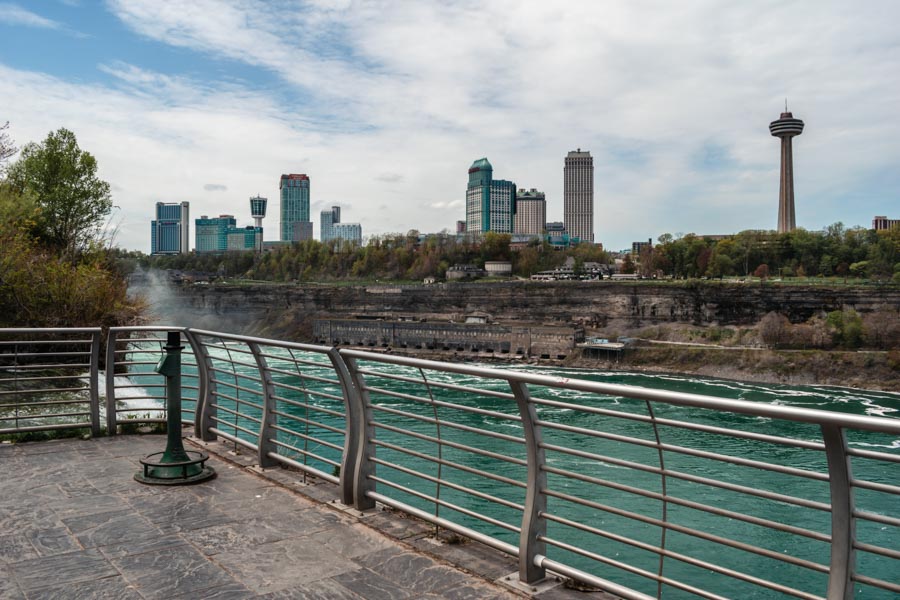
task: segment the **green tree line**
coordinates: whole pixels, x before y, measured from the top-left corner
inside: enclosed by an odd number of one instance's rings
[[[863,277],[871,279],[900,281],[900,225],[888,231],[877,231],[857,227],[848,229],[841,223],[834,223],[821,232],[813,232],[802,229],[780,234],[763,231],[745,231],[721,240],[698,237],[692,234],[677,238],[669,234],[660,235],[657,246],[643,250],[639,262],[643,275],[658,273],[677,278],[737,276],[828,277]]]
[[[347,279],[420,280],[429,276],[444,277],[451,266],[458,264],[470,264],[482,267],[486,261],[511,260],[514,275],[528,276],[539,271],[552,269],[563,264],[569,256],[575,258],[576,266],[588,262],[606,262],[609,256],[597,246],[584,244],[562,251],[554,250],[549,244],[536,241],[523,248],[511,249],[509,235],[490,232],[477,242],[469,238],[457,239],[454,235],[438,234],[421,237],[415,230],[404,234],[391,234],[372,237],[364,246],[333,241],[325,243],[313,240],[293,244],[256,256],[252,253],[225,253],[220,255],[199,253],[165,256],[144,257],[140,262],[144,267],[189,270],[268,281],[322,281]]]
[[[15,162],[6,163],[17,151],[4,125],[0,130],[0,280],[0,326],[42,327],[109,326],[133,323],[141,314],[142,302],[128,299],[126,278],[102,241],[102,228],[112,208],[109,184],[97,176],[97,162],[93,156],[79,147],[75,135],[66,129],[51,132],[43,142],[26,144]]]

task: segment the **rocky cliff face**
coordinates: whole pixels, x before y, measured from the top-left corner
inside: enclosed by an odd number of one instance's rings
[[[558,323],[572,322],[599,327],[620,325],[630,327],[677,322],[704,325],[752,325],[769,311],[780,311],[793,322],[801,322],[820,312],[851,308],[861,313],[900,304],[900,290],[895,287],[837,288],[743,284],[696,283],[552,282],[513,282],[496,284],[464,283],[412,286],[339,286],[317,285],[289,286],[207,286],[189,285],[171,289],[167,314],[159,316],[157,321],[236,332],[294,333],[303,338],[314,319],[355,317],[386,318],[413,317],[417,319],[462,321],[468,315],[485,313],[498,322]]]

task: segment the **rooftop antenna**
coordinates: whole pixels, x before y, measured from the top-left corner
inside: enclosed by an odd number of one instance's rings
[[[785,112],[788,112],[787,98],[785,98]]]

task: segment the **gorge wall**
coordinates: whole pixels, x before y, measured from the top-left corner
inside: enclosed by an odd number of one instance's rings
[[[631,282],[520,282],[498,283],[462,283],[406,286],[258,285],[193,285],[171,286],[158,302],[149,294],[156,322],[239,332],[287,336],[293,339],[312,339],[312,322],[319,318],[407,318],[459,322],[472,315],[487,315],[496,322],[577,323],[590,327],[631,327],[676,322],[703,325],[753,325],[769,311],[783,312],[793,322],[802,322],[821,312],[851,308],[863,314],[885,306],[900,306],[900,290],[896,287],[814,287],[706,282],[675,283]]]

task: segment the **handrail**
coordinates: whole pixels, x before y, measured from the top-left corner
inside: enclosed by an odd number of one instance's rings
[[[380,502],[518,557],[520,582],[534,585],[550,571],[629,598],[663,597],[670,589],[706,597],[742,595],[749,588],[797,597],[846,600],[860,585],[875,593],[900,594],[900,584],[871,565],[889,563],[900,569],[900,552],[895,543],[900,525],[900,487],[891,472],[900,462],[896,451],[853,447],[853,435],[900,438],[900,419],[851,414],[544,375],[180,327],[109,327],[104,351],[99,328],[0,328],[0,355],[13,363],[0,363],[1,410],[16,410],[0,422],[14,424],[0,434],[87,426],[95,436],[103,429],[99,376],[101,353],[106,361],[105,429],[112,435],[125,422],[159,423],[158,415],[122,418],[137,409],[118,405],[129,396],[156,402],[149,411],[165,411],[149,370],[158,352],[155,336],[177,330],[187,341],[185,398],[197,404],[187,409],[196,436],[210,442],[217,437],[255,452],[261,468],[285,465],[339,485],[339,501],[365,511]],[[76,355],[90,355],[87,375],[65,364]],[[697,583],[710,573],[733,583],[709,587]],[[53,389],[72,396],[50,401],[39,396]],[[811,583],[815,573],[828,573],[823,590]],[[52,352],[67,343],[65,354]]]
[[[660,402],[680,406],[686,406],[815,424],[826,424],[841,427],[849,427],[894,434],[900,433],[900,421],[869,416],[840,414],[822,410],[753,403],[743,400],[733,400],[688,393],[676,392],[616,384],[607,384],[564,377],[554,377],[483,367],[477,367],[460,363],[448,363],[389,354],[375,353],[342,348],[341,355],[350,358],[376,360],[381,363],[437,370],[498,380],[513,380],[533,385]]]

